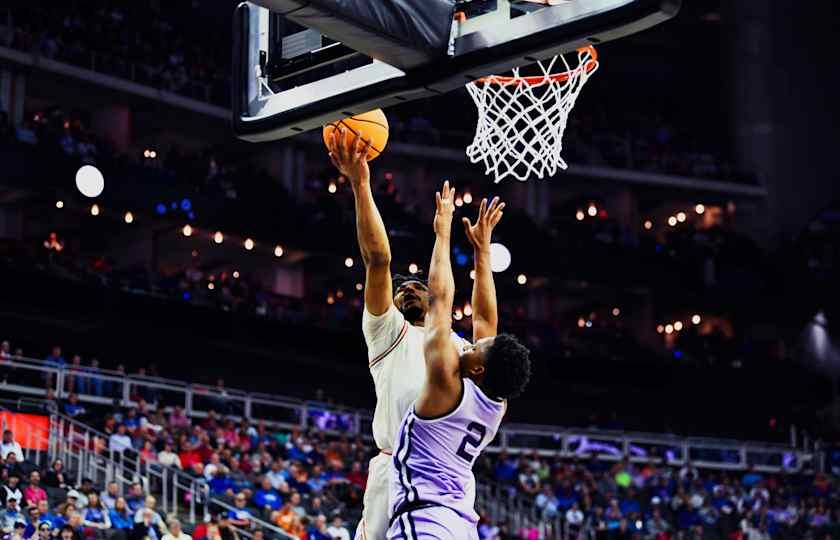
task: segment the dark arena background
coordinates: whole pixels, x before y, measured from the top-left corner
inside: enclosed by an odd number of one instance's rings
[[[674,19],[598,47],[600,64],[570,114],[562,151],[569,168],[548,179],[496,183],[463,154],[475,131],[476,111],[465,89],[383,108],[391,128],[388,148],[370,165],[372,189],[391,241],[391,272],[427,278],[433,243],[434,193],[447,178],[458,188],[456,216],[474,217],[482,198],[500,196],[508,206],[492,238],[511,252],[510,267],[495,274],[500,331],[515,333],[531,350],[533,375],[524,396],[513,401],[498,436],[474,465],[480,539],[840,539],[840,358],[837,347],[840,295],[839,83],[833,36],[840,23],[840,10],[831,2],[684,0]],[[370,434],[375,395],[361,329],[366,272],[357,242],[353,190],[330,162],[319,129],[255,145],[235,136],[231,123],[234,1],[12,0],[0,6],[0,412],[3,427],[0,527],[8,539],[123,540],[350,539],[360,519],[369,459],[378,452]],[[451,254],[456,284],[453,329],[470,339],[473,250],[456,222]],[[82,171],[104,179],[104,190],[88,198]]]

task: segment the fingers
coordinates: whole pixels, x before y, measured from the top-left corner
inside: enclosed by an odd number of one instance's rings
[[[333,145],[332,151],[334,155],[336,160],[340,163],[345,162],[343,139],[345,129],[343,125],[339,125],[332,133]]]
[[[356,144],[356,139],[352,137],[347,136],[348,129],[341,125],[341,136],[342,156],[341,154],[342,161],[348,161],[352,158],[353,154],[353,145]]]
[[[472,225],[468,218],[464,217],[461,222],[464,224],[465,234],[468,240],[471,244],[475,245],[476,243],[475,235],[473,234]]]
[[[354,152],[353,156],[354,162],[358,162],[366,158],[368,150],[370,146],[370,140],[366,141],[363,136],[363,132],[360,130],[356,136],[354,142]]]
[[[340,169],[339,163],[334,152],[330,151],[329,154],[328,154],[332,163],[336,169]]]
[[[480,204],[478,216],[477,221],[481,221],[486,211],[487,203],[487,199],[483,198]]]
[[[504,202],[497,205],[490,214],[488,220],[490,224],[494,226],[498,223],[504,213],[502,212],[506,205]]]
[[[436,206],[437,210],[440,210],[441,209],[442,201],[441,193],[440,192],[436,192]]]

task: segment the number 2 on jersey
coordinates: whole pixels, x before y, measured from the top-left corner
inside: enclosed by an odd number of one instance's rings
[[[468,452],[467,451],[467,446],[474,448],[478,448],[486,435],[486,427],[483,425],[476,422],[471,422],[467,427],[468,434],[465,435],[457,452],[457,455],[469,463],[472,463],[476,456]]]

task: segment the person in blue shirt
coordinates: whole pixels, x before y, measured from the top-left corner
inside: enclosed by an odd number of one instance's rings
[[[227,474],[227,469],[223,466],[219,466],[215,473],[214,477],[208,483],[212,493],[217,494],[223,494],[232,495],[234,486],[233,482]]]
[[[279,510],[282,505],[282,499],[279,492],[272,487],[270,479],[266,477],[263,477],[260,489],[257,490],[254,496],[254,503],[268,515],[273,511]]]
[[[106,531],[111,528],[111,524],[109,512],[100,501],[99,496],[95,491],[88,495],[88,506],[81,511],[83,519],[84,526],[88,528],[93,529],[95,538],[104,538]]]
[[[37,503],[37,507],[39,515],[38,520],[39,523],[48,523],[51,528],[56,528],[55,523],[56,525],[57,516],[51,512],[50,513],[49,505],[47,500],[42,500]]]
[[[326,517],[322,514],[319,514],[307,531],[309,540],[334,540],[328,533],[328,530]]]
[[[494,471],[494,476],[499,482],[506,483],[512,483],[516,475],[516,465],[514,461],[509,459],[506,452],[501,452]]]
[[[234,501],[235,509],[228,512],[228,516],[234,526],[246,529],[250,529],[253,517],[250,512],[246,507],[247,501],[246,495],[243,493],[239,493],[235,496]]]
[[[128,508],[125,498],[119,496],[116,500],[114,509],[109,512],[109,516],[111,523],[112,530],[122,531],[121,534],[124,540],[134,527],[134,515]]]
[[[309,479],[307,483],[313,492],[318,493],[322,492],[327,483],[326,478],[321,466],[317,465],[313,467],[313,468]]]
[[[78,397],[74,392],[68,396],[68,401],[64,405],[64,413],[72,418],[83,416],[86,412],[85,407],[79,402]]]
[[[133,432],[136,428],[140,426],[140,419],[135,408],[130,408],[122,422],[128,430]]]

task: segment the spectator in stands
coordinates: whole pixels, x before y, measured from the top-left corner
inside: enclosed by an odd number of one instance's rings
[[[192,540],[192,537],[182,531],[182,527],[180,522],[176,519],[169,522],[169,532],[163,536],[162,540]]]
[[[66,494],[66,500],[57,507],[57,511],[59,512],[59,523],[62,525],[69,522],[70,513],[79,509],[80,507],[78,502],[80,494],[76,489],[71,489]]]
[[[141,483],[135,482],[130,486],[128,495],[126,498],[126,503],[133,516],[143,507],[146,501],[142,485]]]
[[[664,536],[667,537],[671,527],[667,521],[663,519],[661,508],[657,505],[653,506],[652,514],[645,524],[645,528],[647,532],[646,538],[649,540],[658,540]]]
[[[19,487],[20,477],[15,471],[6,475],[6,480],[0,490],[0,502],[4,507],[8,500],[13,498],[20,502],[23,498],[23,494]]]
[[[190,427],[191,423],[184,410],[181,406],[175,406],[169,418],[169,424],[170,428],[177,430],[186,429]]]
[[[286,479],[286,473],[283,469],[283,462],[278,459],[272,463],[270,471],[266,475],[274,489],[282,493],[288,493],[289,489]]]
[[[215,471],[215,475],[208,483],[212,493],[223,495],[230,497],[234,497],[234,485],[228,474],[228,470],[224,465],[220,465]]]
[[[64,470],[64,465],[62,461],[57,459],[53,462],[49,471],[44,475],[43,482],[45,486],[53,488],[67,489],[73,482],[72,477],[67,475]]]
[[[343,519],[339,516],[334,517],[331,525],[328,529],[328,533],[333,539],[338,540],[350,540],[350,535],[348,530],[343,525]]]
[[[327,520],[325,515],[319,514],[311,525],[307,530],[308,538],[310,540],[333,540],[328,531]]]
[[[540,489],[540,482],[538,477],[534,472],[530,465],[526,465],[523,470],[519,475],[518,480],[519,490],[531,495],[536,495]]]
[[[81,533],[68,524],[61,526],[58,537],[59,536],[60,540],[83,540],[83,537]]]
[[[195,465],[200,465],[202,468],[201,472],[203,475],[203,463],[201,454],[195,446],[189,440],[185,440],[182,444],[179,456],[180,461],[183,468],[188,470],[192,469]]]
[[[210,461],[205,465],[203,474],[205,478],[208,482],[212,480],[216,475],[217,471],[222,467],[219,454],[214,452],[210,457]]]
[[[253,499],[254,504],[263,511],[265,516],[270,516],[273,511],[279,510],[282,505],[282,498],[279,492],[273,487],[269,478],[264,476],[261,482],[261,487],[256,492]]]
[[[100,495],[100,499],[105,508],[110,511],[115,508],[116,500],[120,497],[119,492],[119,486],[117,483],[112,481],[107,484],[106,489]]]
[[[227,513],[221,513],[218,518],[218,524],[217,528],[219,537],[222,540],[238,540],[239,537],[234,528],[232,527]]]
[[[172,440],[167,440],[164,445],[164,449],[158,453],[157,458],[158,461],[161,465],[181,469],[182,465],[179,455],[174,452],[174,444]]]
[[[551,485],[544,485],[541,493],[536,497],[535,502],[536,507],[541,511],[543,519],[554,519],[558,514],[559,501],[552,489]]]
[[[62,369],[65,365],[65,361],[62,355],[61,347],[56,345],[52,347],[51,352],[45,359],[45,366],[56,369]],[[54,388],[56,375],[51,372],[45,372],[43,376],[45,384],[47,389]]]
[[[109,512],[109,516],[113,530],[117,532],[114,533],[114,540],[127,540],[127,539],[134,527],[134,518],[127,505],[125,498],[119,496],[115,502],[114,509]]]
[[[163,529],[164,527],[163,519],[156,510],[156,499],[152,496],[146,496],[143,507],[137,510],[135,514],[135,524],[143,521],[146,517],[147,513],[151,512],[153,523],[156,527]]]
[[[36,532],[36,527],[40,520],[40,513],[37,506],[32,506],[25,509],[27,517],[26,528],[24,532],[24,538],[31,538]]]
[[[37,530],[36,528],[37,535],[33,535],[32,538],[34,540],[50,540],[52,537],[52,533],[53,527],[51,523],[43,520],[37,523]]]
[[[109,449],[115,452],[121,453],[132,448],[132,443],[131,439],[127,433],[126,425],[122,423],[117,426],[117,432],[113,434],[109,437]]]
[[[575,537],[580,533],[584,520],[584,513],[581,511],[577,502],[575,502],[567,511],[565,516],[568,526],[570,534]]]
[[[112,527],[110,519],[109,512],[101,502],[98,495],[94,492],[88,496],[88,503],[82,513],[84,526],[93,530],[93,536],[99,540],[106,538],[106,531]]]
[[[41,501],[47,501],[47,493],[40,485],[41,479],[39,470],[34,470],[30,472],[29,479],[29,485],[24,490],[23,495],[27,506],[36,506]]]
[[[23,475],[23,471],[20,463],[17,459],[17,455],[13,452],[10,452],[6,457],[5,462],[2,467],[2,478],[8,478],[13,475],[17,477],[18,482]]]
[[[152,440],[146,439],[144,442],[139,454],[142,462],[149,464],[154,464],[158,462],[157,452],[155,450]]]
[[[39,521],[42,523],[46,522],[46,523],[50,524],[51,529],[57,528],[56,524],[59,517],[50,511],[49,506],[49,502],[46,500],[42,500],[37,504],[37,508],[39,512]]]
[[[7,497],[5,506],[0,512],[0,529],[5,534],[10,534],[14,529],[14,527],[17,522],[25,523],[26,519],[24,515],[20,510],[19,505],[20,499],[13,496]]]
[[[92,479],[88,478],[83,478],[79,487],[78,488],[78,493],[77,508],[81,510],[82,509],[88,507],[88,499],[91,494],[97,494],[95,488],[94,488]]]
[[[110,384],[111,386],[111,381],[106,381],[99,377],[88,376],[84,378],[84,385],[89,389],[90,395],[99,396],[110,395],[111,391]],[[91,370],[99,370],[99,362],[97,358],[91,358],[90,365]]]
[[[3,536],[3,540],[24,540],[26,532],[27,525],[24,521],[19,521],[14,523],[13,530],[8,534]]]
[[[253,525],[253,517],[250,512],[246,507],[247,503],[247,499],[245,493],[239,492],[234,498],[234,503],[235,509],[228,512],[228,516],[232,525],[241,528],[250,529]]]
[[[24,462],[24,456],[20,444],[14,440],[14,436],[12,430],[4,430],[2,438],[2,443],[0,443],[0,456],[7,457],[11,453],[15,454],[17,462]]]
[[[133,540],[142,540],[147,537],[154,539],[159,539],[165,532],[162,520],[158,514],[152,509],[147,507],[139,510],[135,518],[135,522],[132,533]]]
[[[71,393],[68,397],[67,403],[65,403],[63,408],[66,415],[72,418],[80,419],[86,415],[87,411],[83,404],[80,403],[77,393]]]

